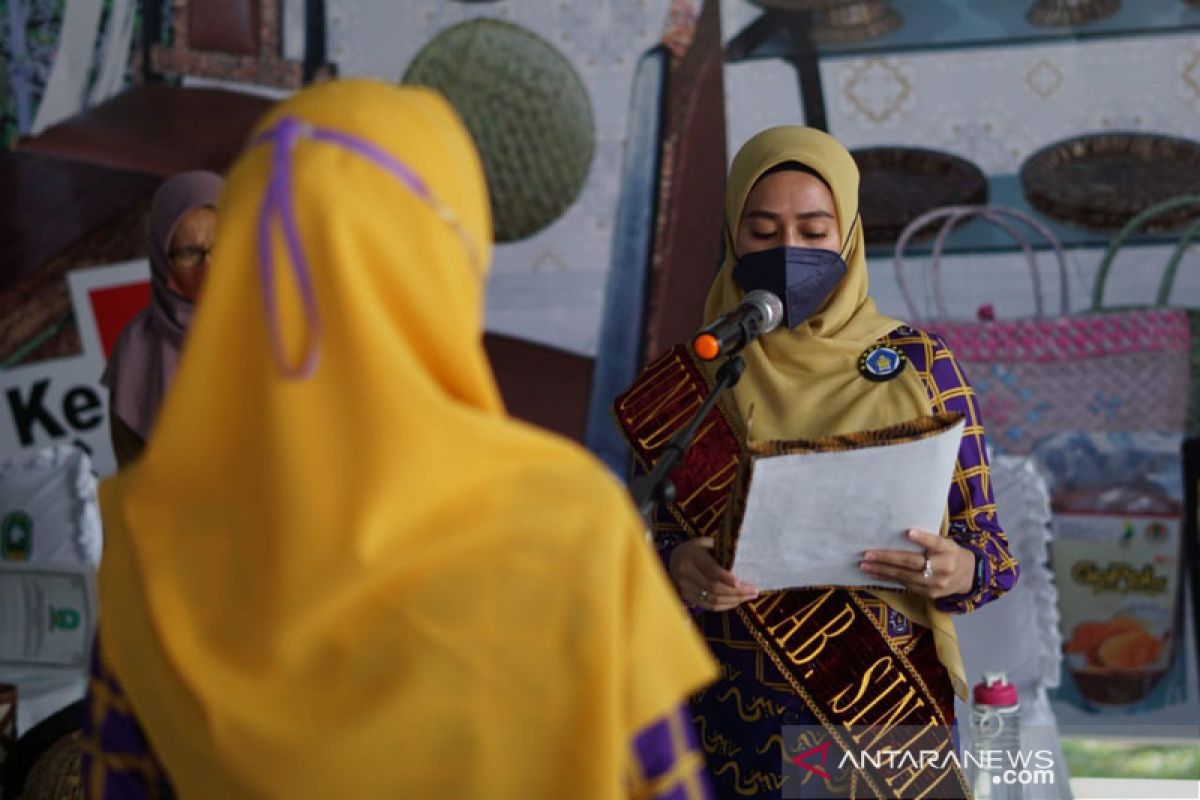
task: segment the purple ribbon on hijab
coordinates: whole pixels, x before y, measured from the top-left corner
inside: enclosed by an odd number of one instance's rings
[[[193,209],[208,206],[215,207],[224,183],[220,176],[207,171],[190,171],[173,176],[159,187],[151,201],[148,252],[151,271],[151,304],[127,324],[116,343],[102,381],[111,389],[113,410],[117,416],[143,439],[148,437],[176,368],[185,336],[193,311],[193,304],[168,288],[171,271],[170,244],[176,228],[184,216]]]
[[[257,240],[259,276],[274,358],[281,373],[288,379],[303,379],[312,375],[317,365],[321,335],[321,323],[311,276],[311,269],[301,241],[295,206],[296,199],[292,177],[293,160],[297,145],[303,138],[333,144],[363,157],[390,173],[433,209],[438,216],[460,234],[469,252],[473,249],[454,212],[439,201],[422,179],[405,164],[371,142],[338,130],[314,126],[300,119],[288,115],[253,140],[252,147],[266,142],[273,144],[271,173],[258,217]],[[299,364],[293,366],[288,363],[277,307],[274,276],[276,267],[271,237],[271,226],[275,217],[279,219],[290,264],[300,295],[308,327],[307,343]]]

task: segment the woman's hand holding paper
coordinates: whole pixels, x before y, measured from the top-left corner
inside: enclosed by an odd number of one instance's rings
[[[975,571],[975,554],[952,540],[924,530],[911,529],[905,533],[909,540],[925,549],[923,553],[904,550],[867,550],[859,567],[870,577],[895,581],[902,584],[911,592],[934,599],[952,595],[966,594],[971,590]]]
[[[760,592],[757,587],[741,581],[731,572],[721,567],[711,553],[714,543],[713,537],[703,537],[680,544],[671,555],[669,570],[670,576],[682,598],[690,605],[709,611],[727,611],[757,597]]]

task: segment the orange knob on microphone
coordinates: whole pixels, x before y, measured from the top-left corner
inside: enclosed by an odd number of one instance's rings
[[[708,333],[703,333],[695,337],[692,344],[694,353],[701,359],[707,361],[711,361],[717,358],[721,352],[721,348],[719,340],[715,335]]]

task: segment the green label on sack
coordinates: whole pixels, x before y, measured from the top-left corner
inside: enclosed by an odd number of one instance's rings
[[[33,534],[33,520],[27,513],[18,510],[7,514],[0,523],[0,558],[11,561],[27,561],[31,557]]]
[[[50,610],[50,624],[51,630],[75,630],[80,624],[81,620],[81,616],[78,610],[71,608],[55,608],[51,605]]]

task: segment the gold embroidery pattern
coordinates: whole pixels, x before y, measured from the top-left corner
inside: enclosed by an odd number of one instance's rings
[[[786,592],[767,595],[736,610],[811,712],[842,750],[850,750],[854,727],[875,732],[872,745],[904,728],[921,730],[910,742],[889,742],[902,750],[921,739],[920,749],[939,751],[951,746],[946,719],[932,693],[910,660],[882,635],[857,593],[833,589],[824,591]],[[946,770],[886,769],[859,775],[876,797],[921,795],[948,779],[956,781],[964,794],[967,786],[960,770],[952,765]],[[845,648],[851,639],[856,643],[881,642],[880,657],[859,676],[837,689],[844,679],[835,677],[831,668],[819,666],[819,658],[828,646]],[[823,701],[814,702],[814,691]]]
[[[672,435],[687,423],[700,407],[710,387],[703,371],[683,346],[676,346],[649,366],[628,390],[616,398],[613,409],[616,420],[643,469],[649,470],[657,461]],[[731,423],[728,408],[718,404],[702,424],[681,463],[670,475],[677,491],[677,501],[669,506],[670,513],[691,536],[713,536],[723,517],[737,473],[742,446],[739,433]]]
[[[702,715],[695,715],[693,719],[703,747],[707,754],[736,758],[742,750],[741,746],[737,745],[735,740],[716,731],[709,732],[709,723],[706,717]]]
[[[786,710],[782,705],[773,702],[767,698],[756,697],[747,705],[744,700],[740,688],[734,686],[729,688],[717,698],[717,702],[724,703],[732,697],[735,701],[734,705],[740,718],[747,722],[758,722],[765,716],[779,716]]]
[[[727,761],[718,768],[713,770],[713,775],[719,777],[730,771],[734,772],[734,788],[740,796],[749,797],[756,797],[762,792],[777,792],[787,783],[786,775],[756,770],[750,771],[743,777],[740,765],[734,761]]]
[[[713,644],[722,645],[734,650],[752,652],[755,656],[755,681],[762,686],[783,693],[791,693],[792,687],[782,676],[775,678],[768,676],[766,656],[760,644],[753,637],[740,636],[734,632],[731,624],[733,615],[727,612],[718,614],[706,614],[703,629],[706,640]],[[718,623],[718,630],[713,630],[713,626],[709,624],[714,616]],[[736,681],[739,676],[729,676],[729,680]]]

